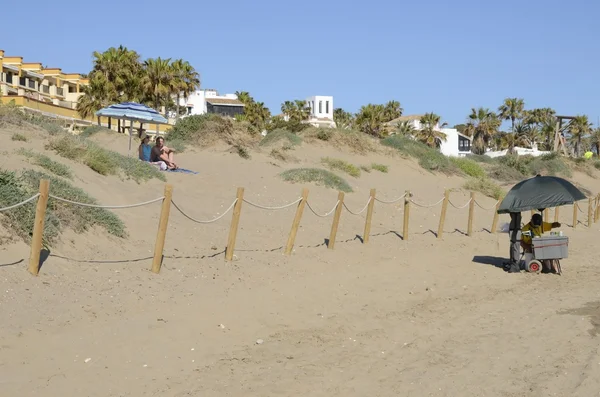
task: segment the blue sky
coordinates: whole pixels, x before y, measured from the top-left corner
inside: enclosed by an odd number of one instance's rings
[[[60,67],[66,72],[88,72],[92,64],[91,52],[122,44],[137,51],[144,57],[185,58],[200,72],[203,88],[216,88],[221,94],[243,89],[267,105],[276,115],[282,101],[315,95],[334,95],[334,106],[354,112],[366,103],[383,103],[392,99],[400,101],[407,115],[434,111],[451,125],[463,122],[472,107],[484,106],[495,110],[505,97],[523,97],[527,107],[554,107],[560,115],[587,114],[595,124],[600,115],[598,73],[600,62],[600,26],[597,22],[600,2],[591,1],[525,0],[486,1],[482,0],[361,1],[354,5],[342,0],[288,2],[279,0],[177,1],[172,3],[154,0],[107,0],[100,2],[64,0],[59,4],[40,0],[29,0],[21,18],[4,18],[0,26],[0,47],[10,55],[22,55],[26,62],[40,62],[51,67]]]

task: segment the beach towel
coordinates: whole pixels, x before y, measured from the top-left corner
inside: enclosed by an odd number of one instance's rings
[[[197,174],[199,173],[191,170],[180,168],[176,168],[178,169],[169,169],[166,171],[171,172],[175,172],[191,174]]]

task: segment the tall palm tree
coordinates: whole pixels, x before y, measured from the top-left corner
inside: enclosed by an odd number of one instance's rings
[[[539,129],[534,125],[529,125],[521,122],[517,122],[514,127],[513,135],[515,135],[515,139],[521,144],[523,144],[532,149],[539,139]]]
[[[440,120],[440,116],[436,114],[432,113],[427,113],[422,116],[420,120],[421,128],[417,131],[416,135],[416,139],[423,143],[432,148],[439,148],[441,145],[441,143],[446,141],[447,137],[445,133],[438,129],[439,124]]]
[[[246,105],[255,101],[254,100],[250,95],[249,92],[245,91],[236,91],[235,94],[240,102],[244,103]]]
[[[596,127],[591,133],[590,139],[590,143],[591,147],[595,149],[596,154],[600,156],[600,127]]]
[[[468,117],[466,126],[464,131],[466,135],[473,138],[472,152],[476,154],[484,154],[485,150],[492,139],[497,133],[501,123],[497,115],[487,108],[472,108],[471,113]]]
[[[155,59],[147,59],[144,63],[144,67],[145,73],[141,80],[141,86],[147,101],[152,103],[157,111],[162,103],[166,105],[167,100],[172,92],[172,86],[171,82],[173,78],[173,70],[170,65],[170,59],[163,59],[159,57]]]
[[[386,118],[384,105],[380,105],[368,104],[369,105],[362,106],[355,119],[355,124],[361,132],[377,137],[382,137],[384,133],[384,123]]]
[[[180,98],[182,97],[187,100],[190,94],[197,90],[200,86],[200,77],[199,75],[189,62],[185,61],[182,59],[178,59],[171,63],[173,78],[171,81],[172,90],[175,94],[176,98],[176,117],[178,120],[179,116]]]
[[[591,133],[592,129],[592,124],[588,121],[588,116],[584,115],[577,115],[571,122],[568,127],[568,131],[571,136],[571,140],[575,147],[575,152],[578,158],[581,155],[582,141],[587,135]]]
[[[393,120],[401,116],[403,112],[400,102],[394,100],[390,100],[392,101],[389,101],[385,104],[383,112],[383,116],[384,122],[388,122]]]
[[[523,116],[524,112],[524,100],[519,98],[506,98],[503,103],[498,109],[498,117],[503,120],[511,120],[511,131],[514,133],[515,121]]]

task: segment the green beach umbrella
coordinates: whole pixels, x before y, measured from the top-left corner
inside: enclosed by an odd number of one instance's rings
[[[517,184],[510,190],[502,201],[497,212],[501,214],[522,212],[530,210],[538,210],[572,204],[577,201],[587,198],[580,190],[567,180],[558,177],[550,176],[538,176],[525,180]]]

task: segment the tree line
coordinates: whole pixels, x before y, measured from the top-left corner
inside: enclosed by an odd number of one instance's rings
[[[138,53],[123,46],[116,48],[112,47],[102,53],[98,52],[93,52],[93,69],[88,73],[89,85],[82,87],[83,95],[79,98],[76,109],[83,118],[95,115],[96,111],[113,104],[130,101],[145,104],[158,110],[162,107],[169,111],[174,110],[180,115],[179,102],[180,97],[187,97],[200,87],[200,77],[197,71],[186,61],[182,59],[175,59],[150,58],[143,61]]]

